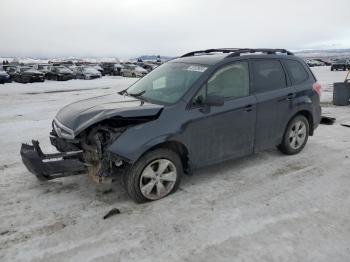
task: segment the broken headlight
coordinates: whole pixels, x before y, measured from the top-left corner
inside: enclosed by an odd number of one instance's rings
[[[52,124],[53,128],[55,131],[58,137],[69,139],[74,139],[74,132],[70,129],[66,127],[62,124],[56,119],[54,119]]]

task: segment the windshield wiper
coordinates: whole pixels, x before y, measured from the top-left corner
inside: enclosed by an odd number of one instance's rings
[[[145,92],[146,94],[146,90],[140,91],[142,92],[137,93],[133,94],[135,93],[128,93],[128,90],[126,89],[124,90],[123,90],[117,93],[120,95],[130,96],[135,97],[141,97]]]
[[[128,95],[134,97],[139,97],[143,95],[146,91],[147,90],[144,90],[138,93],[129,93],[126,91],[124,92]]]

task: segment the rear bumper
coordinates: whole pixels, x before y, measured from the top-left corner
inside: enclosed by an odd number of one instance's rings
[[[27,169],[41,180],[49,180],[61,177],[76,175],[86,172],[87,168],[85,164],[79,160],[78,156],[83,152],[76,151],[52,154],[44,154],[41,149],[38,142],[33,140],[31,145],[26,144],[22,144],[20,152],[23,162]]]

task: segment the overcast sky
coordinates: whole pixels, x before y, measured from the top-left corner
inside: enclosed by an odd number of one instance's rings
[[[0,56],[21,56],[44,57],[71,56],[110,56],[127,57],[145,54],[156,54],[174,56],[193,50],[217,47],[266,47],[295,49],[329,48],[350,48],[350,0],[193,0],[31,0],[0,0]]]

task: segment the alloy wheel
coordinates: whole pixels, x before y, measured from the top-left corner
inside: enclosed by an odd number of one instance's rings
[[[157,159],[146,166],[142,172],[139,185],[140,186],[140,190],[143,196],[148,199],[152,200],[156,200],[161,198],[169,194],[173,189],[177,179],[177,171],[174,163],[167,159]]]
[[[306,126],[304,122],[299,120],[300,121],[296,121],[292,126],[289,133],[289,140],[290,146],[294,149],[298,149],[302,146],[305,141],[306,137],[306,130],[307,130]]]

